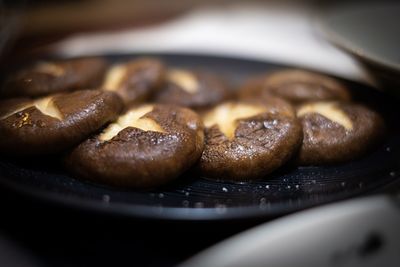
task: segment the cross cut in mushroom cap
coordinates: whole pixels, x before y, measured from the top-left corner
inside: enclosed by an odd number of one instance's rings
[[[242,119],[249,118],[263,113],[267,111],[267,109],[261,105],[229,102],[218,106],[207,114],[205,115],[204,119],[204,123],[206,127],[211,127],[216,124],[219,129],[227,138],[231,140],[234,138],[235,132],[237,125],[237,120]]]
[[[112,91],[116,91],[118,89],[125,78],[128,72],[127,70],[127,66],[123,64],[117,64],[119,65],[115,65],[108,71],[102,87],[106,90]]]
[[[206,126],[205,135],[205,147],[199,164],[201,172],[204,177],[221,180],[238,181],[248,181],[262,178],[288,161],[297,150],[302,140],[302,129],[299,121],[294,114],[292,106],[282,99],[271,97],[270,99],[227,102],[218,106],[206,115],[204,121]]]
[[[177,85],[185,91],[190,94],[193,94],[199,91],[199,84],[197,79],[195,75],[192,72],[184,70],[178,69],[172,69],[168,71],[167,75],[167,79]]]
[[[315,113],[319,114],[336,123],[342,126],[349,131],[353,129],[353,124],[351,120],[344,111],[337,106],[337,102],[318,102],[314,103],[311,103],[303,105],[299,108],[297,112],[297,116],[300,117],[307,115],[305,114]]]
[[[49,61],[41,61],[25,67],[7,76],[4,82],[3,87],[0,93],[7,98],[12,97],[43,97],[63,92],[91,89],[98,88],[103,79],[107,64],[105,60],[99,57],[93,58],[78,58]]]
[[[115,93],[98,90],[82,90],[78,91],[52,95],[41,99],[18,98],[8,99],[0,102],[0,115],[6,118],[0,120],[0,151],[15,155],[38,155],[60,153],[78,144],[110,122],[114,121],[118,116],[122,110],[122,101]]]
[[[176,178],[197,162],[203,152],[204,142],[203,124],[200,117],[195,113],[188,109],[172,105],[149,104],[133,108],[111,125],[101,134],[88,139],[75,148],[66,159],[67,164],[76,175],[85,179],[120,186],[124,186],[136,188],[152,187],[164,184]]]
[[[5,119],[11,116],[28,108],[33,107],[37,108],[42,114],[52,117],[56,119],[60,120],[64,119],[60,111],[54,102],[53,97],[43,97],[45,98],[40,98],[16,108],[16,109],[9,112],[1,116],[0,119]]]
[[[98,138],[102,141],[106,141],[110,140],[117,135],[119,132],[128,127],[134,127],[146,131],[165,132],[160,125],[153,120],[149,118],[144,118],[144,116],[153,110],[154,106],[152,105],[144,105],[130,110],[126,113],[118,118],[116,122],[109,125]]]
[[[144,57],[131,60],[121,63],[115,64],[109,68],[101,86],[103,90],[116,92],[127,107],[129,107],[146,101],[155,94],[164,82],[165,76],[165,67],[162,61],[154,58],[148,58]]]

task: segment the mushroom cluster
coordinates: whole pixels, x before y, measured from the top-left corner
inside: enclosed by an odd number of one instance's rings
[[[105,59],[97,57],[38,62],[7,77],[0,92],[3,98],[0,102],[0,150],[2,154],[20,157],[54,154],[61,158],[70,172],[82,179],[110,185],[134,188],[158,187],[174,180],[190,169],[194,169],[207,178],[242,182],[267,178],[270,173],[287,164],[308,165],[332,164],[354,159],[364,154],[382,137],[385,127],[382,117],[376,112],[364,105],[352,102],[350,91],[340,81],[324,75],[302,70],[282,70],[250,78],[237,90],[233,90],[218,74],[187,69],[169,68],[158,58],[137,58],[115,64],[109,64]]]

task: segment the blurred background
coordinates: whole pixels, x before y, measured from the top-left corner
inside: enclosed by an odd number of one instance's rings
[[[2,61],[12,61],[34,57],[41,53],[54,53],[65,56],[112,53],[125,53],[147,51],[189,53],[202,53],[261,59],[309,67],[355,80],[371,82],[354,60],[328,43],[316,33],[315,19],[322,11],[341,4],[358,1],[302,0],[267,1],[255,0],[246,1],[226,0],[203,1],[195,0],[180,1],[176,0],[164,1],[150,0],[146,1],[134,0],[91,0],[51,1],[42,0],[38,1],[4,1],[0,2],[3,7],[1,13]]]

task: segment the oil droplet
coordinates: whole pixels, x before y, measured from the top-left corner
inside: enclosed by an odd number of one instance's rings
[[[190,193],[186,191],[185,194],[185,196],[189,196],[190,194]]]
[[[341,186],[344,187],[346,184],[346,182],[341,182]]]
[[[163,193],[159,193],[158,196],[160,198],[164,198],[164,194]]]
[[[291,186],[289,185],[288,184],[287,189],[291,189]]]
[[[391,147],[387,147],[386,150],[387,152],[391,152]]]
[[[184,207],[188,207],[189,205],[189,201],[188,200],[184,200],[183,202],[182,200],[182,204]]]
[[[391,171],[389,175],[392,177],[395,177],[396,175],[396,174],[393,170],[392,173]]]
[[[197,125],[195,121],[189,121],[187,124],[188,127],[193,130],[197,130]]]
[[[228,192],[228,189],[226,187],[222,187],[222,191],[224,192]]]
[[[268,189],[271,187],[268,185],[266,185],[265,188]]]
[[[296,189],[299,189],[300,186],[297,184],[295,186]]]
[[[264,121],[263,124],[264,128],[268,129],[271,128],[270,124],[272,124],[268,121]]]

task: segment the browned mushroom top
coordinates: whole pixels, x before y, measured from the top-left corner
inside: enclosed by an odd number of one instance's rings
[[[229,98],[231,94],[229,89],[217,75],[204,72],[195,72],[182,69],[170,69],[167,73],[165,86],[155,97],[155,101],[159,103],[173,104],[188,107],[195,109],[202,109],[213,106]]]
[[[94,88],[101,84],[106,68],[106,61],[101,58],[79,58],[75,59],[71,59],[51,61],[41,61],[28,68],[22,70],[9,77],[6,81],[1,92],[5,96],[10,96],[35,97],[67,91]]]
[[[367,150],[382,136],[385,128],[382,118],[375,112],[364,106],[358,104],[334,102],[315,102],[313,103],[308,103],[298,107],[297,114],[302,124],[304,135],[303,143],[300,151],[298,160],[299,164],[314,164],[318,165],[322,164],[339,162],[358,157]]]
[[[106,128],[99,134],[82,143],[68,156],[67,163],[71,170],[83,178],[114,185],[133,187],[150,187],[162,184],[176,178],[196,162],[203,152],[204,139],[203,124],[199,116],[189,109],[166,105],[143,105],[137,107],[133,107]]]
[[[128,106],[130,105],[139,103],[149,99],[160,87],[164,83],[165,68],[162,62],[156,59],[148,58],[140,58],[127,62],[114,65],[108,71],[102,87],[105,90],[116,92],[124,101]]]
[[[243,181],[257,179],[261,178],[281,165],[289,159],[295,152],[301,141],[302,137],[301,128],[294,114],[292,107],[283,100],[271,97],[269,101],[253,101],[229,102],[219,105],[204,116],[204,121],[206,128],[205,148],[200,163],[200,168],[205,176],[211,178]]]
[[[0,146],[2,151],[14,154],[40,154],[60,152],[73,145],[78,143],[108,122],[112,120],[118,115],[122,108],[121,100],[113,93],[90,90],[83,90],[70,93],[53,95],[33,100],[25,98],[4,100],[0,105]]]
[[[346,101],[350,100],[350,94],[346,87],[336,80],[327,76],[302,70],[284,70],[254,78],[246,83],[239,91],[239,98],[246,99],[246,98],[263,97],[263,94],[266,98],[270,95],[281,97],[295,104],[312,101],[329,100],[339,100]]]

